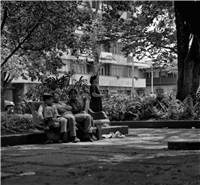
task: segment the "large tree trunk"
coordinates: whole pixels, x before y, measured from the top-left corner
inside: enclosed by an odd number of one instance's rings
[[[4,80],[4,77],[3,73],[0,72],[0,112],[4,112],[5,110],[4,93],[5,93],[5,92],[3,84]]]
[[[194,95],[196,92],[199,86],[200,80],[200,46],[196,36],[194,36],[192,42],[191,46],[190,47],[189,41],[189,37],[192,36],[191,31],[189,25],[185,23],[179,12],[178,6],[178,9],[175,2],[176,27],[177,29],[177,40],[178,60],[178,73],[177,90],[177,94],[176,98],[182,101],[183,100],[189,95]]]

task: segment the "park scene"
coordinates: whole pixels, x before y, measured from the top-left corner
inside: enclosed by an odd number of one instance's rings
[[[28,1],[1,1],[1,181],[2,185],[20,184],[76,185],[110,185],[114,184],[125,185],[195,185],[200,184],[200,68],[200,3],[195,1]]]

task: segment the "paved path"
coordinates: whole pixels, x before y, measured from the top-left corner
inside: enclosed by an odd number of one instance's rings
[[[200,150],[187,150],[183,151],[167,150],[167,140],[183,140],[200,141],[200,129],[130,129],[129,134],[126,138],[116,139],[106,139],[92,143],[84,142],[75,144],[71,143],[62,144],[40,145],[30,145],[7,147],[1,148],[2,159],[1,168],[1,175],[2,185],[38,185],[42,184],[47,185],[109,185],[115,184],[120,185],[195,185],[200,184]]]

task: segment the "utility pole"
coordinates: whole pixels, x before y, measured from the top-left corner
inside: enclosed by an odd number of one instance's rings
[[[133,99],[135,94],[134,85],[134,59],[135,53],[135,49],[133,49],[132,54],[132,87],[131,96]]]
[[[153,71],[153,67],[151,63],[151,92],[154,93],[153,88],[153,76],[154,78]]]

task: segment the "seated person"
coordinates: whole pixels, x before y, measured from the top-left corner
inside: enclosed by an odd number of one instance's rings
[[[64,135],[67,131],[67,119],[63,117],[61,117],[58,113],[56,106],[53,105],[53,100],[54,102],[53,95],[49,93],[44,93],[43,97],[44,103],[45,104],[41,106],[44,108],[44,120],[47,126],[51,129],[55,128],[53,127],[59,125],[60,127],[60,137],[58,141],[60,144],[64,139]],[[41,110],[40,108],[39,110]]]
[[[71,111],[69,110],[72,110],[72,107],[68,105],[63,102],[62,103],[59,99],[60,96],[59,93],[55,92],[53,94],[54,101],[53,105],[56,106],[57,109],[59,114],[63,117],[67,119],[68,121],[68,125],[69,129],[72,142],[76,143],[80,141],[77,137],[76,134],[76,124],[75,119]]]
[[[84,134],[83,138],[85,141],[89,141],[92,142],[96,139],[92,132],[93,120],[93,119],[90,114],[87,114],[84,110],[85,106],[86,98],[85,98],[83,103],[77,100],[77,95],[78,93],[76,89],[71,89],[69,92],[69,96],[70,100],[66,103],[72,107],[72,110],[71,110],[75,118],[76,122],[78,122],[83,129]]]

